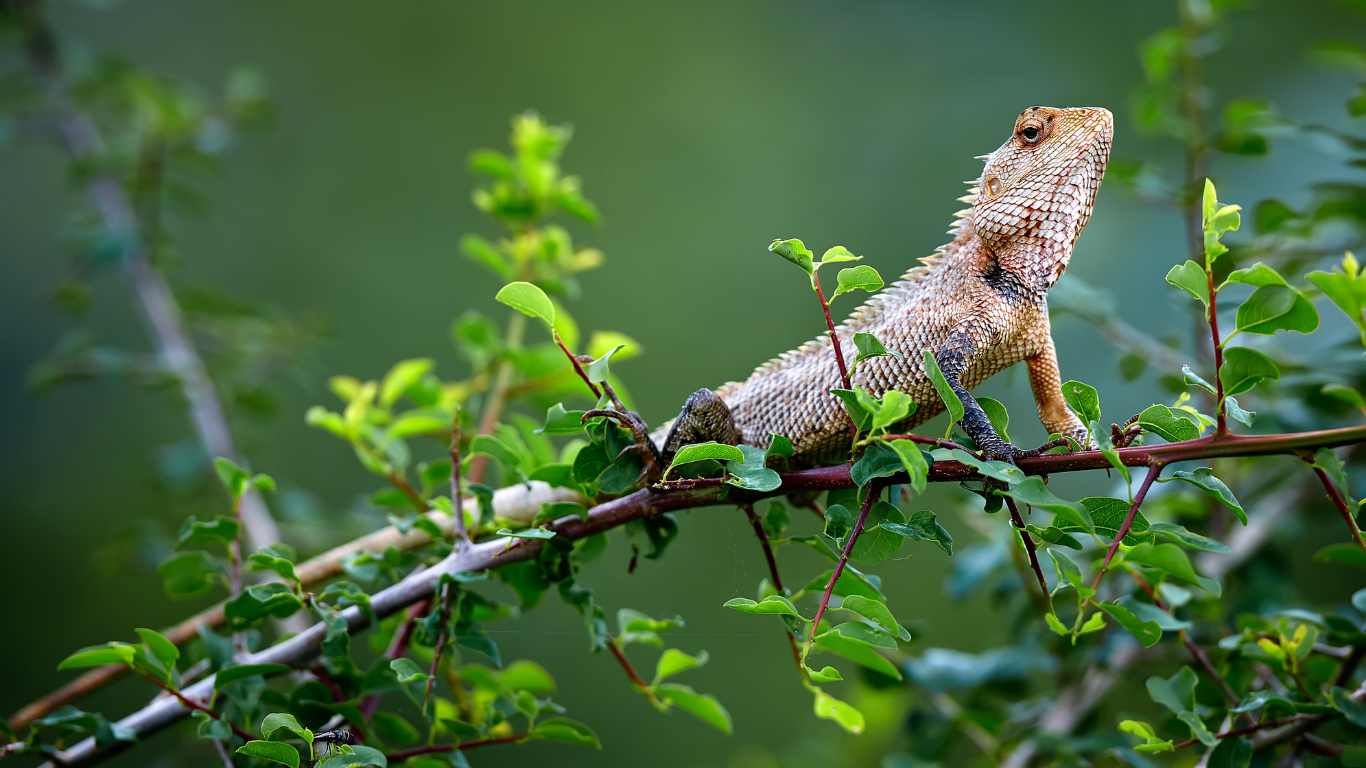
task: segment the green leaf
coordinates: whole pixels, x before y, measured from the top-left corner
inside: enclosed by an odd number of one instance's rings
[[[894,389],[886,391],[879,401],[877,410],[873,413],[872,422],[870,428],[875,433],[885,429],[905,419],[915,411],[917,405],[907,394]]]
[[[778,434],[771,434],[770,437],[769,445],[766,451],[766,456],[772,458],[789,458],[794,455],[795,449],[790,439],[785,436]]]
[[[806,274],[810,275],[814,273],[813,254],[804,244],[801,240],[794,238],[789,239],[774,239],[768,247],[769,251],[776,254],[801,268]]]
[[[1041,478],[1034,476],[1025,479],[999,492],[1025,504],[1068,516],[1080,515],[1079,506],[1075,503],[1062,499],[1054,494],[1043,482]]]
[[[155,630],[147,628],[136,628],[135,632],[146,647],[167,672],[173,671],[180,656],[179,648],[165,636]]]
[[[249,586],[237,596],[226,603],[224,609],[229,625],[235,628],[244,628],[267,618],[286,618],[298,610],[302,605],[302,601],[287,584],[276,582]]]
[[[726,734],[732,734],[732,725],[731,716],[716,698],[710,695],[696,693],[691,687],[674,683],[662,683],[656,687],[655,692],[660,699],[671,704],[701,720],[705,723]]]
[[[354,768],[360,766],[367,766],[379,768],[387,768],[387,760],[384,754],[375,748],[363,745],[337,745],[334,750],[317,763],[315,768]]]
[[[260,732],[264,738],[272,739],[278,731],[284,730],[309,744],[313,741],[314,735],[312,731],[302,726],[292,713],[276,712],[265,715],[260,725]]]
[[[1070,380],[1061,384],[1061,391],[1068,406],[1084,423],[1089,424],[1094,421],[1099,421],[1101,417],[1100,402],[1097,390],[1089,384],[1075,380]]]
[[[924,453],[914,441],[906,439],[898,439],[886,443],[895,453],[902,467],[908,478],[908,483],[913,491],[918,494],[925,492],[929,467],[929,462]]]
[[[868,619],[888,633],[899,638],[904,642],[909,642],[911,638],[910,633],[898,623],[891,611],[884,602],[857,595],[852,595],[842,600],[839,609],[849,611]]]
[[[1340,542],[1323,547],[1313,555],[1314,562],[1326,564],[1345,565],[1360,568],[1366,568],[1366,553],[1353,542]]]
[[[214,677],[214,688],[218,689],[237,681],[254,677],[269,677],[286,672],[292,668],[287,665],[271,663],[264,663],[260,664],[247,664],[235,665],[223,668]]]
[[[743,461],[726,461],[727,476],[726,484],[758,492],[767,492],[775,490],[781,486],[781,477],[777,472],[766,467],[766,452],[754,446],[740,445],[739,449],[743,457]]]
[[[545,420],[541,429],[536,431],[542,434],[555,435],[580,434],[583,429],[582,419],[585,412],[581,410],[567,410],[562,403],[556,403],[547,409]]]
[[[1315,452],[1312,466],[1321,470],[1325,473],[1345,498],[1349,499],[1353,498],[1350,493],[1348,477],[1345,466],[1337,454],[1331,448],[1320,448]]]
[[[1366,413],[1366,397],[1353,387],[1342,384],[1326,384],[1320,390],[1323,394],[1341,401]]]
[[[1243,409],[1235,397],[1226,397],[1224,403],[1226,412],[1229,418],[1242,425],[1249,428],[1253,427],[1253,422],[1256,412]]]
[[[293,553],[286,551],[278,545],[264,548],[253,553],[248,557],[247,564],[248,570],[254,572],[270,571],[277,574],[288,581],[298,582],[299,580],[295,572],[292,557]]]
[[[1239,737],[1221,739],[1219,743],[1211,753],[1206,763],[1206,768],[1246,768],[1250,766],[1253,753],[1252,745],[1247,739]]]
[[[1307,334],[1315,330],[1319,323],[1319,317],[1312,304],[1298,291],[1288,286],[1268,285],[1256,289],[1238,308],[1235,318],[1236,328],[1240,331],[1268,335],[1284,330]]]
[[[1070,634],[1070,629],[1065,625],[1061,621],[1054,613],[1049,612],[1044,615],[1046,623],[1050,630],[1059,636],[1065,637]]]
[[[1334,708],[1339,712],[1351,723],[1359,728],[1366,729],[1366,703],[1354,700],[1350,692],[1340,686],[1334,686],[1330,692],[1330,699]]]
[[[1189,365],[1183,365],[1181,369],[1183,374],[1184,384],[1196,386],[1211,395],[1217,394],[1215,386],[1193,371]]]
[[[1183,667],[1170,678],[1149,677],[1146,682],[1146,686],[1152,699],[1169,710],[1188,726],[1192,736],[1207,746],[1212,746],[1217,742],[1195,711],[1195,689],[1198,681],[1195,673],[1188,667]]]
[[[1168,577],[1181,582],[1199,586],[1217,595],[1220,587],[1216,581],[1199,576],[1195,571],[1186,553],[1177,545],[1169,543],[1152,544],[1144,543],[1131,547],[1124,555],[1125,561],[1154,568]]]
[[[865,728],[865,720],[863,714],[853,706],[828,694],[823,689],[817,688],[813,690],[814,698],[813,710],[817,717],[834,721],[847,732],[857,735],[862,733]]]
[[[972,468],[982,475],[1011,484],[1022,482],[1027,478],[1022,469],[1012,464],[998,461],[982,460],[961,449],[953,449],[937,448],[930,452],[935,461],[956,461]]]
[[[1161,404],[1155,404],[1146,408],[1140,413],[1138,422],[1141,428],[1170,442],[1175,442],[1196,439],[1200,433],[1200,428],[1183,414]]]
[[[1232,552],[1231,548],[1222,543],[1191,531],[1176,523],[1164,522],[1155,522],[1148,530],[1157,537],[1170,540],[1189,549],[1226,554]]]
[[[831,631],[823,633],[817,637],[814,645],[815,649],[840,656],[866,668],[898,680],[902,680],[902,674],[898,667],[863,640],[851,638],[840,632]]]
[[[998,435],[1004,440],[1009,442],[1010,438],[1008,430],[1009,422],[1009,414],[1004,404],[994,398],[978,395],[977,400],[979,405],[986,414],[991,425]]]
[[[222,566],[205,552],[197,550],[173,554],[160,564],[157,570],[162,579],[165,593],[172,599],[180,599],[200,595],[216,586],[226,582]]]
[[[1102,612],[1097,612],[1092,614],[1081,626],[1076,633],[1078,637],[1084,635],[1101,631],[1106,627],[1105,616]]]
[[[680,673],[701,667],[708,661],[708,654],[703,650],[694,656],[674,648],[666,648],[658,659],[652,685],[657,685],[664,680]]]
[[[588,726],[580,722],[563,717],[552,717],[538,722],[529,734],[529,738],[560,742],[601,749],[601,743],[595,732]]]
[[[494,297],[499,302],[516,310],[526,316],[539,319],[550,329],[554,329],[556,318],[555,307],[548,296],[537,286],[529,282],[518,281],[507,284]]]
[[[425,358],[403,360],[395,364],[384,377],[380,385],[379,400],[381,405],[387,407],[392,405],[412,387],[420,382],[434,367],[433,360]]]
[[[1098,607],[1134,636],[1144,647],[1151,647],[1161,640],[1162,629],[1156,622],[1142,620],[1126,607],[1117,603],[1100,603]]]
[[[844,680],[843,676],[836,667],[825,665],[819,670],[813,670],[808,667],[806,669],[808,675],[811,681],[816,683],[834,682]]]
[[[600,384],[608,380],[610,376],[610,359],[624,348],[624,344],[615,347],[594,360],[587,366],[586,371],[589,381],[595,384]]]
[[[102,645],[86,647],[73,653],[60,662],[57,668],[60,671],[112,665],[132,665],[137,650],[130,644],[119,642],[110,642]]]
[[[835,291],[828,301],[832,303],[841,296],[859,290],[871,293],[880,290],[885,283],[877,270],[870,266],[862,264],[854,267],[841,269],[837,276],[837,286]]]
[[[1279,367],[1266,355],[1246,347],[1235,347],[1224,350],[1224,363],[1220,370],[1220,378],[1224,386],[1226,396],[1233,396],[1250,390],[1263,381],[1279,379],[1280,373]]]
[[[298,768],[300,761],[299,753],[296,748],[290,745],[277,742],[258,740],[251,740],[235,750],[236,754],[268,761],[272,763],[284,765],[290,768]]]
[[[1245,510],[1228,487],[1208,467],[1201,467],[1194,470],[1179,470],[1172,473],[1171,477],[1159,479],[1163,482],[1180,481],[1185,482],[1203,490],[1235,513],[1242,524],[1247,525],[1248,519]]]
[[[1091,589],[1084,582],[1081,570],[1071,558],[1060,552],[1051,549],[1047,552],[1053,562],[1059,585],[1065,582],[1079,591]]]
[[[877,410],[878,406],[877,402],[871,395],[861,388],[857,388],[850,390],[839,388],[832,388],[828,391],[840,400],[842,405],[860,432],[865,431],[873,413]]]
[[[835,245],[825,251],[817,267],[822,266],[826,264],[859,261],[863,258],[855,255],[842,245]]]
[[[905,468],[900,453],[887,443],[879,441],[870,443],[850,469],[850,475],[853,482],[861,488],[867,486],[873,479],[891,477],[903,472]]]
[[[412,659],[405,657],[399,657],[390,661],[389,666],[400,684],[405,684],[417,682],[424,682],[431,676],[422,670]]]
[[[181,550],[196,548],[221,547],[225,553],[238,536],[241,527],[235,518],[221,516],[205,521],[192,517],[186,519],[179,532],[175,548]]]
[[[506,528],[501,528],[497,530],[495,535],[512,538],[540,540],[547,540],[555,537],[557,532],[543,527],[537,527],[517,530],[513,530]]]
[[[1366,346],[1366,271],[1361,270],[1359,263],[1351,252],[1347,252],[1341,263],[1341,269],[1330,272],[1318,271],[1309,273],[1308,278],[1358,329],[1361,335],[1362,344]]]
[[[740,597],[732,598],[726,601],[722,606],[749,614],[768,614],[787,615],[805,620],[792,602],[787,597],[775,594],[766,596],[760,601]]]
[[[1215,259],[1227,252],[1228,248],[1220,242],[1222,236],[1239,228],[1241,222],[1239,205],[1223,205],[1218,202],[1215,188],[1211,180],[1206,178],[1202,202],[1202,221],[1204,238],[1204,247],[1206,267],[1212,265]]]
[[[1204,270],[1201,266],[1192,260],[1188,260],[1171,268],[1164,278],[1166,282],[1185,291],[1207,308],[1209,299],[1208,286],[1208,279]]]
[[[964,405],[948,383],[931,351],[926,350],[922,353],[925,371],[942,401],[950,417],[950,425],[955,424],[961,421],[964,415]]]
[[[856,365],[869,359],[891,355],[879,339],[871,333],[859,331],[854,333],[853,340],[857,352],[855,360]]]
[[[705,442],[683,446],[678,450],[665,473],[665,478],[674,467],[692,463],[711,460],[716,461],[729,461],[744,462],[745,456],[737,446],[714,442]]]
[[[952,534],[938,522],[934,512],[926,509],[912,513],[906,523],[882,522],[879,527],[892,533],[917,541],[926,541],[936,543],[947,555],[952,556],[954,547]]]
[[[250,473],[237,465],[229,459],[224,457],[215,457],[214,462],[215,470],[221,482],[233,498],[240,498],[245,491],[250,478]]]
[[[1131,720],[1122,720],[1119,725],[1119,730],[1143,740],[1142,744],[1135,746],[1136,751],[1144,753],[1173,752],[1175,748],[1173,741],[1158,738],[1153,728],[1146,722]]]

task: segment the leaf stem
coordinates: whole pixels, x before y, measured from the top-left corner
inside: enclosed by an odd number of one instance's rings
[[[652,702],[657,702],[651,686],[639,674],[626,656],[616,638],[609,638],[606,644],[608,649],[621,667],[632,684]]]
[[[593,395],[595,401],[601,398],[602,394],[600,389],[590,379],[575,354],[569,350],[558,333],[552,330],[552,335],[555,342],[570,362],[575,372],[584,383]]]
[[[430,745],[413,748],[387,754],[386,758],[388,762],[393,763],[403,762],[412,758],[432,754],[441,754],[458,751],[464,751],[488,746],[517,743],[528,738],[529,734],[525,733],[519,733],[510,735],[477,740],[456,744]]]

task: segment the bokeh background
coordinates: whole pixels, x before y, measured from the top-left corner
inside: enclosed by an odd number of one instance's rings
[[[771,237],[797,235],[816,248],[842,242],[890,276],[940,244],[962,187],[1026,105],[1104,105],[1116,113],[1115,157],[1177,166],[1179,149],[1136,132],[1129,97],[1142,78],[1137,45],[1176,16],[1171,3],[1011,2],[375,3],[245,1],[229,3],[52,3],[52,16],[71,57],[107,52],[214,90],[241,64],[264,73],[276,111],[271,126],[247,135],[198,186],[204,212],[175,219],[178,287],[210,289],[288,319],[311,338],[268,378],[274,414],[235,420],[242,451],[283,486],[272,505],[305,555],[384,520],[363,502],[374,484],[340,443],[303,424],[308,405],[332,402],[325,379],[336,372],[375,378],[401,357],[434,357],[447,375],[461,366],[447,329],[467,307],[496,313],[496,281],[457,252],[461,233],[497,234],[470,203],[465,157],[473,148],[504,145],[511,115],[529,108],[576,129],[565,163],[605,215],[597,228],[576,228],[577,240],[605,251],[607,266],[583,277],[583,298],[570,306],[582,327],[627,331],[646,353],[617,367],[648,420],[666,419],[693,388],[743,376],[760,359],[816,334],[821,319],[798,274],[764,250]],[[167,602],[154,569],[183,517],[220,503],[210,479],[184,480],[189,427],[176,397],[119,378],[77,383],[38,397],[26,387],[28,373],[75,324],[50,298],[70,272],[69,223],[80,201],[56,149],[12,138],[0,151],[0,471],[4,632],[0,632],[0,710],[7,712],[68,678],[54,667],[73,648],[172,622],[197,606]],[[491,628],[508,658],[536,657],[560,682],[559,700],[604,737],[602,754],[546,745],[477,755],[480,766],[553,761],[558,765],[757,766],[819,761],[870,766],[898,746],[901,707],[892,691],[863,739],[848,738],[811,716],[777,635],[719,605],[754,588],[764,567],[747,524],[730,508],[685,512],[682,536],[665,558],[626,575],[627,548],[618,539],[585,578],[606,605],[688,617],[676,645],[710,651],[712,662],[689,681],[729,706],[737,733],[727,738],[682,715],[658,716],[628,687],[609,657],[587,655],[579,618],[555,599],[514,627]],[[1267,101],[1303,121],[1342,126],[1351,76],[1303,55],[1312,44],[1362,33],[1362,16],[1346,2],[1265,3],[1231,19],[1226,47],[1206,72],[1212,87]],[[1188,310],[1161,277],[1183,254],[1181,220],[1116,183],[1106,185],[1070,272],[1116,297],[1119,316],[1155,335],[1189,336]],[[978,651],[1000,641],[1004,626],[983,600],[955,601],[944,592],[948,561],[928,548],[882,568],[893,607],[925,645]],[[1304,199],[1306,181],[1339,172],[1341,161],[1304,142],[1287,141],[1257,160],[1218,159],[1220,198],[1245,202],[1275,193],[1293,204]],[[1099,386],[1109,415],[1125,415],[1156,399],[1151,375],[1127,382],[1117,374],[1118,353],[1090,328],[1065,319],[1056,326],[1063,371]],[[145,351],[145,333],[124,284],[114,275],[98,284],[89,318],[79,321],[105,343]],[[181,732],[122,759],[119,765],[206,765],[212,754]],[[1012,408],[1022,444],[1040,439],[1022,371],[1010,371],[984,388]],[[92,700],[114,716],[146,698],[146,689],[128,682]],[[944,519],[963,546],[979,536],[945,505]]]

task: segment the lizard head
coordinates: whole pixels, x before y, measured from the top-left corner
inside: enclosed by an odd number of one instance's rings
[[[1025,271],[1049,288],[1062,273],[1078,236],[1089,220],[1109,156],[1113,134],[1113,117],[1107,109],[1097,107],[1057,108],[1036,106],[1026,109],[1017,117],[1010,137],[994,152],[986,157],[985,167],[968,199],[974,204],[967,218],[974,232],[1002,259],[1003,265]]]

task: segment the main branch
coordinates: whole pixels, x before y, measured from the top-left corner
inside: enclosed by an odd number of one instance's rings
[[[595,506],[583,520],[575,516],[562,517],[551,526],[557,536],[572,541],[668,511],[709,506],[721,502],[742,502],[795,492],[853,488],[847,464],[785,473],[780,489],[767,493],[736,491],[719,486],[671,491],[645,489]],[[1256,436],[1234,436],[1119,449],[1120,461],[1129,466],[1148,466],[1192,460],[1282,454],[1366,442],[1366,424],[1345,428]],[[442,575],[487,570],[534,557],[543,544],[538,540],[497,537],[459,550],[437,563],[372,596],[373,615],[381,619],[431,595]],[[317,623],[301,633],[240,660],[244,664],[273,663],[302,666],[316,654],[325,633],[325,626]],[[1039,475],[1107,468],[1111,464],[1099,451],[1020,458],[1019,466],[1026,474]],[[186,717],[188,710],[174,699],[159,698],[120,721],[120,725],[143,737]],[[956,461],[935,462],[928,475],[931,481],[944,483],[979,478],[973,469]],[[93,739],[84,740],[56,757],[65,765],[93,764],[102,754]],[[342,613],[351,631],[358,632],[370,626],[368,616],[351,607]],[[187,696],[204,699],[214,686],[212,676],[182,691]]]

